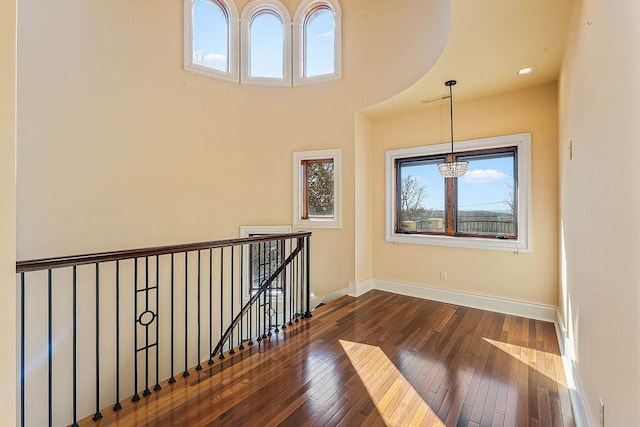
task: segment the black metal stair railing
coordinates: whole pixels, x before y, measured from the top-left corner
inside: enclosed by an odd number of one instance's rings
[[[310,317],[310,232],[300,232],[197,243],[18,262],[16,267],[20,298],[20,426],[77,425],[80,419],[90,416],[96,421],[102,418],[104,409],[120,411],[126,395],[135,403],[160,390],[165,379],[170,385],[190,375],[190,366],[200,371],[205,363],[211,365],[248,345],[258,344],[306,317]]]

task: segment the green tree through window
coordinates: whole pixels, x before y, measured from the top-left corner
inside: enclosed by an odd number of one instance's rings
[[[305,211],[302,218],[317,217],[332,217],[334,214],[334,164],[332,159],[323,159],[321,160],[309,160],[303,161],[304,174],[305,178]]]

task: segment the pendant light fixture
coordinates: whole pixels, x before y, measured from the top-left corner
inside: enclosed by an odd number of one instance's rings
[[[446,178],[453,178],[463,176],[467,172],[468,166],[468,162],[463,162],[453,161],[454,148],[453,147],[453,109],[452,105],[453,99],[452,92],[452,88],[457,82],[454,80],[450,80],[444,83],[449,87],[450,111],[451,140],[451,160],[437,165],[438,168],[441,175]]]

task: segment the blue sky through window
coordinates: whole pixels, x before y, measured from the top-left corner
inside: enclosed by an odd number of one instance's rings
[[[510,154],[503,157],[474,159],[470,161],[468,172],[462,177],[458,179],[458,211],[464,211],[510,212],[509,202],[513,202],[514,170],[514,156]],[[444,179],[440,175],[436,165],[441,161],[429,161],[418,164],[404,164],[401,169],[401,180],[411,175],[416,176],[418,184],[424,186],[426,194],[421,205],[426,209],[444,210],[445,186]]]
[[[193,63],[224,72],[228,72],[228,24],[226,16],[222,8],[215,2],[204,0],[195,0],[193,8]]]
[[[401,171],[401,179],[403,180],[409,176],[415,176],[418,185],[424,187],[425,191],[425,196],[422,203],[422,207],[426,209],[444,210],[445,196],[445,184],[444,179],[440,174],[437,168],[437,164],[441,161],[429,161],[414,165],[408,164],[403,164]]]
[[[514,188],[514,156],[510,154],[502,157],[470,160],[468,172],[462,177],[458,179],[458,211],[478,211],[511,212],[510,204],[513,200]]]
[[[328,9],[319,9],[311,14],[308,19],[305,29],[305,76],[309,77],[314,76],[335,73],[335,55],[334,50],[335,28],[335,22],[333,13]]]
[[[250,63],[250,75],[253,77],[284,78],[283,60],[284,56],[284,34],[282,20],[272,12],[266,11],[257,14],[252,20],[250,30],[250,50],[251,54]]]

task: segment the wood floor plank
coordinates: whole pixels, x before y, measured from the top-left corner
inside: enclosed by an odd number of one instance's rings
[[[575,425],[553,324],[501,314],[371,290],[360,298],[341,298],[314,311],[314,317],[298,323],[262,342],[199,371],[190,370],[191,376],[172,385],[163,381],[161,390],[135,403],[125,400],[121,412],[104,409],[101,421],[82,420],[80,426],[114,426],[360,426],[464,426]]]

